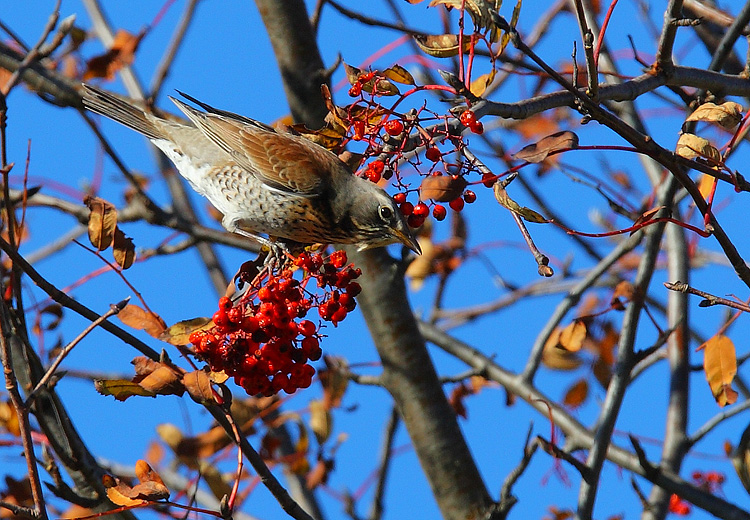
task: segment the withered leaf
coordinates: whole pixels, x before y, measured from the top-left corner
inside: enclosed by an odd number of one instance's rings
[[[724,128],[730,130],[734,128],[742,121],[743,106],[735,102],[728,101],[720,105],[710,102],[700,105],[685,121],[701,121],[717,123]]]
[[[472,81],[469,87],[471,93],[480,98],[485,92],[487,88],[491,85],[494,80],[496,76],[497,69],[493,68],[491,72],[480,76]]]
[[[704,350],[704,371],[713,395],[720,407],[735,403],[738,396],[736,392],[731,388],[731,384],[737,372],[737,364],[735,346],[731,339],[724,335],[718,334],[706,341],[700,348]]]
[[[560,131],[547,136],[535,143],[526,146],[512,156],[515,159],[524,160],[530,163],[538,163],[544,161],[550,153],[562,150],[576,149],[579,144],[579,138],[573,131]]]
[[[494,1],[484,0],[431,0],[429,6],[443,5],[448,8],[465,9],[471,17],[473,23],[477,29],[483,29],[490,28],[494,25],[492,21],[491,11],[495,9],[496,5]]]
[[[567,390],[563,399],[563,403],[568,407],[574,409],[580,407],[585,401],[588,396],[589,385],[586,379],[581,379],[575,383]]]
[[[83,76],[84,81],[97,77],[105,78],[110,81],[114,79],[115,75],[123,66],[132,64],[134,60],[134,55],[142,39],[146,35],[146,30],[141,31],[139,34],[135,35],[123,30],[118,30],[114,38],[112,45],[108,51],[101,55],[96,56],[88,60],[86,70]]]
[[[155,393],[147,390],[132,381],[123,379],[107,380],[98,379],[94,381],[95,389],[102,395],[112,395],[117,401],[123,401],[132,396],[137,396],[156,397]]]
[[[587,329],[585,323],[579,320],[575,320],[561,330],[558,342],[561,347],[570,352],[576,352],[580,350],[587,335]]]
[[[117,314],[118,318],[126,325],[138,330],[143,330],[152,337],[159,338],[166,328],[166,324],[161,317],[136,305],[131,303]]]
[[[144,377],[136,376],[133,381],[146,390],[158,395],[176,395],[181,396],[185,389],[181,381],[181,375],[172,368],[161,363],[160,366]]]
[[[449,202],[460,196],[468,183],[462,175],[447,175],[433,176],[432,175],[424,178],[421,183],[419,190],[419,199],[423,201],[429,200],[433,200],[437,202]]]
[[[214,325],[210,318],[203,317],[199,317],[188,320],[184,320],[176,323],[164,330],[158,337],[159,340],[178,346],[187,345],[189,342],[189,335],[196,331],[208,329]]]
[[[554,370],[569,371],[578,368],[582,362],[577,353],[571,352],[561,347],[559,343],[560,337],[562,331],[562,327],[557,327],[550,336],[544,346],[542,357],[542,363],[547,367]]]
[[[454,386],[448,399],[449,404],[453,409],[457,416],[459,416],[465,419],[468,418],[468,412],[466,408],[465,401],[466,397],[475,393],[470,387],[463,383]]]
[[[427,277],[435,272],[434,264],[436,248],[432,241],[429,237],[418,237],[417,239],[422,251],[421,255],[415,257],[413,261],[409,263],[405,273],[406,277],[410,279],[410,288],[415,291],[419,290]]]
[[[122,269],[128,269],[134,262],[136,258],[136,254],[134,245],[132,239],[128,237],[121,231],[119,227],[116,227],[114,235],[113,254],[115,260]]]
[[[117,212],[115,206],[105,200],[98,197],[86,196],[83,203],[89,208],[90,212],[88,224],[88,233],[90,242],[96,249],[101,251],[107,249],[112,244],[117,226]]]
[[[309,402],[310,418],[309,423],[319,445],[322,445],[328,438],[332,431],[333,423],[333,419],[329,408],[326,407],[322,400],[312,400]]]
[[[381,74],[386,78],[397,83],[412,85],[415,85],[415,81],[411,73],[403,67],[397,64],[382,71]]]
[[[325,369],[319,371],[319,380],[323,388],[324,393],[323,400],[324,406],[329,410],[340,406],[344,395],[348,387],[349,379],[346,374],[348,371],[348,363],[344,358],[335,356],[325,356],[324,359],[326,365]]]
[[[182,382],[185,388],[193,400],[201,404],[215,404],[215,400],[210,377],[205,371],[199,370],[189,372],[183,376]]]
[[[687,159],[703,158],[718,164],[722,160],[720,152],[706,139],[690,133],[683,133],[679,138],[676,146],[675,153]]]
[[[423,52],[433,57],[440,58],[449,58],[458,55],[459,51],[459,35],[455,34],[443,34],[439,35],[418,35],[414,36],[414,40]],[[465,35],[462,41],[463,52],[467,52],[471,49],[472,43],[472,38]]]
[[[9,399],[3,402],[0,402],[0,427],[12,435],[17,437],[20,436],[20,425],[16,409]]]
[[[548,221],[543,215],[529,208],[521,206],[516,202],[510,198],[506,190],[502,187],[500,182],[496,182],[493,186],[495,196],[497,201],[504,207],[517,214],[526,220],[533,223],[547,223]]]

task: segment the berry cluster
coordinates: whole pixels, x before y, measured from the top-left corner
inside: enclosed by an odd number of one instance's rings
[[[420,201],[415,205],[408,201],[406,193],[401,192],[394,195],[393,199],[397,203],[402,214],[407,217],[407,224],[413,228],[417,228],[424,224],[427,217],[430,213],[430,207],[425,203]],[[470,190],[465,190],[461,196],[457,197],[449,202],[450,208],[457,212],[461,211],[466,203],[470,204],[476,201],[476,194]],[[445,219],[447,215],[447,210],[442,204],[432,203],[432,215],[437,221],[441,221]]]
[[[378,183],[382,177],[389,178],[384,175],[385,168],[385,164],[380,160],[376,160],[367,165],[365,172],[365,177],[369,180],[374,183]]]
[[[337,251],[325,258],[319,254],[302,253],[293,263],[307,274],[301,282],[293,277],[294,272],[289,269],[268,276],[262,286],[248,292],[234,304],[227,296],[220,299],[218,311],[213,315],[213,325],[210,329],[193,332],[189,339],[197,355],[206,361],[212,370],[225,372],[250,395],[261,394],[270,396],[282,390],[290,394],[301,388],[310,387],[315,370],[307,361],[317,361],[322,356],[320,326],[305,318],[311,308],[316,307],[320,318],[337,325],[357,306],[354,298],[362,289],[354,280],[362,273],[348,264],[345,251]],[[313,277],[324,291],[323,295],[313,295],[306,290],[308,283]]]
[[[679,516],[684,516],[688,515],[691,511],[691,505],[687,502],[683,500],[676,494],[672,494],[670,497],[669,504],[668,508],[670,512]]]
[[[716,471],[710,471],[704,472],[697,470],[692,473],[693,483],[711,493],[715,493],[720,492],[723,484],[725,480],[725,476],[721,473]]]
[[[474,112],[470,110],[465,110],[460,116],[460,121],[463,125],[467,127],[474,133],[480,135],[484,132],[484,128],[482,123],[476,119],[476,116]]]

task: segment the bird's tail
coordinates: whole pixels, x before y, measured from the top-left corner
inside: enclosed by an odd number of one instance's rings
[[[93,112],[103,115],[132,129],[152,139],[162,139],[165,137],[162,131],[155,126],[153,119],[146,114],[143,110],[128,102],[105,91],[91,85],[83,84],[84,91],[83,100],[84,106]]]

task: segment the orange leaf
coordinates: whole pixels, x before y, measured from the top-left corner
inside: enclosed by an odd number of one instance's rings
[[[699,348],[704,350],[704,371],[712,392],[719,405],[723,407],[728,404],[733,404],[737,398],[737,393],[730,387],[737,371],[736,354],[733,342],[726,336],[720,334],[712,337]]]
[[[114,205],[99,197],[86,196],[83,202],[91,211],[88,222],[88,233],[90,242],[96,249],[101,251],[107,249],[113,241],[115,232],[117,225],[117,212]]]
[[[561,347],[570,352],[576,352],[580,350],[587,335],[587,329],[585,323],[579,320],[575,320],[563,329],[560,334],[559,343]]]
[[[117,314],[121,322],[137,330],[143,330],[152,337],[159,338],[161,334],[165,331],[166,325],[162,318],[152,312],[147,311],[137,305],[131,303]]]
[[[82,79],[86,81],[92,78],[99,77],[112,81],[116,73],[124,66],[132,64],[134,60],[134,55],[140,42],[147,32],[145,30],[141,31],[137,36],[123,30],[118,30],[113,41],[112,45],[108,51],[101,55],[91,58],[87,63],[87,68]]]
[[[563,402],[566,406],[573,409],[577,408],[583,404],[587,398],[589,389],[588,382],[584,379],[580,379],[567,390],[564,397]]]
[[[197,370],[184,375],[182,381],[186,389],[193,400],[201,404],[215,404],[215,400],[209,376],[207,373],[201,370]]]
[[[113,253],[114,258],[118,265],[123,269],[128,269],[133,263],[136,257],[135,248],[132,239],[128,237],[117,227],[114,234]]]
[[[419,189],[419,197],[422,201],[431,199],[438,202],[449,202],[460,196],[468,183],[462,176],[450,175],[441,175],[439,176],[428,176],[423,179]]]

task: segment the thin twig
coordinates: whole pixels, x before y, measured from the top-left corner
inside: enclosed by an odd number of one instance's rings
[[[707,307],[717,305],[723,305],[745,312],[750,312],[750,306],[744,303],[716,296],[701,290],[692,287],[685,283],[677,281],[678,282],[665,282],[664,286],[668,289],[685,293],[692,294],[702,297],[704,300],[698,304],[702,307]]]

